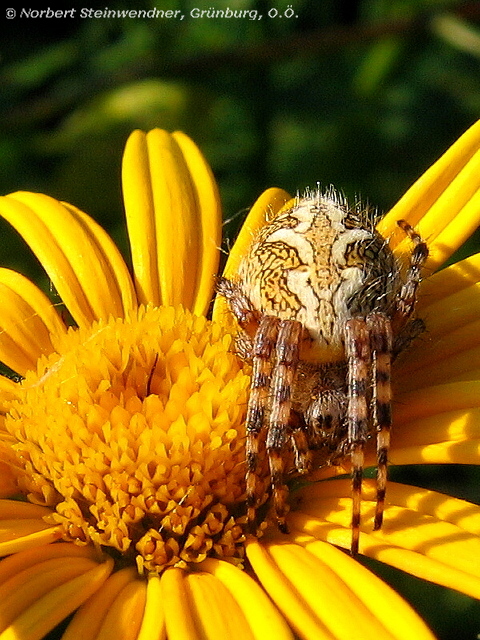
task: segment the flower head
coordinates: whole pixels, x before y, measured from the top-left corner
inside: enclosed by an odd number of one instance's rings
[[[349,548],[350,482],[331,477],[346,470],[334,467],[319,470],[307,485],[292,493],[288,536],[267,525],[262,538],[246,534],[244,423],[250,381],[249,366],[236,357],[233,345],[235,325],[222,302],[217,300],[212,321],[205,317],[211,301],[220,243],[220,205],[213,175],[198,149],[185,134],[133,132],[125,149],[123,178],[133,277],[109,236],[84,212],[41,194],[17,193],[0,199],[0,212],[23,236],[44,267],[72,320],[69,327],[45,294],[20,274],[0,268],[2,303],[0,359],[22,379],[0,378],[0,488],[1,552],[0,575],[0,639],[40,638],[75,610],[63,639],[116,637],[137,639],[218,637],[245,638],[310,638],[432,638],[426,626],[399,596],[339,547]],[[421,312],[428,325],[428,339],[398,364],[393,463],[444,462],[478,462],[478,379],[476,313],[479,261],[476,256],[429,277],[422,286]],[[375,489],[365,481],[360,552],[479,598],[480,592],[480,507],[433,492],[390,483],[384,527],[371,533]],[[393,231],[396,219],[407,218],[429,242],[431,271],[438,268],[479,223],[480,127],[477,123],[430,169],[378,226],[401,258],[404,247]],[[256,230],[288,201],[288,194],[278,189],[266,191],[252,208],[225,268],[232,271]]]
[[[243,495],[244,457],[242,443],[243,409],[249,380],[229,348],[230,340],[220,327],[179,307],[141,307],[126,318],[94,322],[90,328],[71,329],[56,341],[56,352],[38,361],[37,371],[28,371],[7,411],[5,432],[16,441],[7,448],[9,465],[16,471],[18,489],[32,501],[55,509],[48,521],[57,526],[63,540],[92,543],[114,549],[146,570],[159,571],[170,565],[182,566],[205,558],[215,547],[218,557],[241,557],[244,535],[233,514]]]

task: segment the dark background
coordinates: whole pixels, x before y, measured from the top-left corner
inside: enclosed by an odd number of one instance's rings
[[[335,185],[352,198],[359,196],[386,212],[407,188],[480,114],[480,3],[443,0],[343,0],[268,2],[261,0],[178,0],[128,3],[117,1],[96,6],[101,9],[180,9],[185,19],[81,18],[81,9],[96,5],[63,5],[61,9],[76,8],[74,18],[20,17],[21,6],[12,20],[0,11],[0,193],[21,189],[40,191],[79,206],[103,224],[126,252],[120,188],[120,161],[125,140],[133,128],[182,129],[195,139],[209,160],[221,187],[227,235],[233,236],[245,210],[267,186],[280,186],[294,193],[317,185]],[[480,605],[468,598],[371,562],[367,563],[391,583],[424,615],[440,638],[475,639],[480,631]],[[478,502],[480,478],[474,469],[462,467],[394,469],[394,478],[443,490]],[[18,239],[1,225],[0,264],[13,267],[49,287],[44,275]],[[263,19],[192,17],[191,10],[227,9],[256,11]]]

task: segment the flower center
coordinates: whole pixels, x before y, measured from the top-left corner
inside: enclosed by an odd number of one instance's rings
[[[244,424],[249,379],[232,350],[231,337],[216,324],[178,308],[142,308],[128,319],[111,319],[86,329],[72,329],[58,341],[56,353],[39,361],[37,372],[30,372],[23,382],[6,418],[6,429],[13,438],[7,453],[19,487],[31,501],[53,507],[52,522],[63,526],[65,539],[108,546],[130,559],[134,557],[141,570],[158,571],[167,566],[201,561],[209,554],[232,558],[241,556],[243,543],[245,477]]]

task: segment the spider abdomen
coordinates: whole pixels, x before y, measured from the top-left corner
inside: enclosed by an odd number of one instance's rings
[[[302,349],[302,358],[317,362],[333,362],[344,358],[343,329],[346,321],[353,316],[363,316],[373,311],[389,311],[398,288],[398,270],[394,259],[384,239],[358,215],[351,212],[338,200],[317,195],[303,199],[292,209],[278,216],[261,229],[241,263],[235,280],[260,316],[271,315],[286,320],[295,320],[301,323],[310,342],[306,342]]]

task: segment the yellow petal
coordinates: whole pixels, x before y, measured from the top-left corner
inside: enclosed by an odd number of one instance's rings
[[[46,271],[61,298],[75,320],[80,325],[89,325],[98,318],[106,318],[110,315],[117,317],[123,314],[121,298],[116,289],[112,287],[110,266],[96,239],[89,230],[65,205],[43,194],[18,192],[7,196],[0,198],[0,214],[19,232],[35,254]]]
[[[0,631],[4,631],[25,610],[46,594],[68,581],[73,579],[97,566],[93,560],[79,557],[75,558],[71,557],[67,564],[63,558],[57,558],[36,564],[20,572],[0,585]]]
[[[395,637],[381,623],[363,603],[362,601],[339,576],[334,568],[323,562],[321,558],[314,556],[298,545],[288,544],[267,544],[268,551],[275,562],[307,604],[316,614],[322,622],[329,630],[334,638],[342,639],[382,637],[386,639]],[[366,571],[367,583],[358,585],[368,590],[371,582],[369,572]],[[348,611],[348,615],[338,615],[342,611]],[[350,559],[350,564],[355,562]],[[285,609],[284,614],[288,615]]]
[[[197,195],[197,204],[199,211],[199,220],[197,224],[198,232],[201,232],[201,247],[199,271],[197,278],[197,286],[193,311],[196,315],[206,315],[208,309],[211,302],[214,283],[214,277],[217,273],[220,253],[219,249],[222,241],[222,214],[220,198],[214,177],[208,164],[198,148],[188,136],[178,131],[172,134],[181,149],[189,170]]]
[[[436,226],[436,220],[439,215],[449,208],[453,208],[457,213],[456,217],[438,233],[428,244],[430,258],[427,259],[425,266],[432,269],[440,267],[472,234],[477,228],[480,221],[479,213],[480,209],[480,191],[478,179],[480,168],[480,150],[465,176],[451,189],[452,193],[447,194],[436,202],[436,207],[431,210],[432,219],[419,224],[418,231],[421,235]],[[462,208],[458,205],[462,202],[461,195],[469,197]],[[469,189],[476,187],[477,191],[472,193]],[[478,178],[475,184],[474,178]],[[452,207],[452,203],[458,206]],[[422,231],[425,225],[426,230]]]
[[[480,507],[433,492],[424,493],[416,488],[393,485],[390,494],[387,487],[387,504],[384,515],[384,523],[380,531],[372,531],[375,508],[375,486],[373,481],[365,481],[363,490],[360,552],[430,581],[453,588],[473,597],[480,598],[480,539],[475,532],[479,525]],[[349,494],[350,481],[335,480],[302,489],[299,495],[304,513],[297,511],[290,513],[289,522],[293,530],[292,539],[296,541],[296,533],[300,532],[349,549],[351,538],[351,499],[344,496]]]
[[[3,520],[12,518],[19,519],[25,518],[29,519],[36,518],[40,519],[52,513],[50,509],[39,505],[35,505],[27,502],[22,502],[15,500],[10,500],[4,499],[0,501],[0,528]]]
[[[446,442],[453,442],[476,440],[480,439],[480,408],[473,408],[467,410],[463,409],[452,411],[413,420],[400,426],[394,430],[392,438],[392,450],[422,446]]]
[[[480,282],[480,252],[445,268],[427,277],[421,284],[418,308],[419,313],[423,313],[430,305],[442,300],[451,295]]]
[[[391,464],[399,465],[412,464],[473,464],[477,465],[480,458],[480,439],[471,439],[463,441],[455,442],[449,441],[410,447],[396,448],[391,450],[390,460]]]
[[[196,625],[200,632],[199,637],[209,640],[216,640],[220,638],[228,638],[232,640],[253,640],[253,636],[241,609],[221,581],[209,573],[197,572],[186,574],[185,581],[189,594],[189,598],[196,621]]]
[[[396,387],[403,392],[420,387],[460,380],[478,379],[480,371],[480,307],[480,253],[445,269],[428,278],[422,284],[417,314],[425,321],[426,331],[416,342],[417,348],[411,348],[402,355],[395,367],[394,379]]]
[[[480,582],[478,578],[470,576],[452,567],[448,567],[442,562],[431,558],[419,552],[403,548],[394,544],[389,544],[384,538],[380,539],[376,536],[366,531],[362,531],[360,538],[360,545],[362,554],[390,565],[420,578],[457,590],[473,597],[479,598]],[[306,536],[325,541],[331,544],[348,549],[351,543],[351,527],[325,521],[323,518],[305,514],[297,513],[292,516],[291,522],[293,529],[290,538],[301,544],[305,542]]]
[[[200,564],[200,568],[210,572],[222,582],[238,603],[249,625],[255,640],[263,640],[267,638],[275,638],[275,640],[292,640],[292,634],[284,619],[273,605],[266,594],[250,576],[230,563],[212,558],[208,558]]]
[[[200,637],[196,627],[193,614],[188,596],[188,590],[185,583],[185,574],[181,569],[173,568],[168,568],[162,575],[160,579],[163,599],[163,604],[168,640],[196,640]]]
[[[136,569],[133,567],[128,567],[112,574],[105,582],[102,586],[101,590],[93,594],[79,609],[74,616],[63,636],[61,640],[96,640],[103,623],[110,608],[118,595],[128,583],[134,581],[137,577]]]
[[[98,254],[104,268],[105,274],[110,286],[109,292],[116,309],[114,313],[115,317],[123,317],[137,306],[136,296],[132,280],[127,266],[118,248],[106,231],[96,221],[79,209],[65,202],[62,203],[85,230]]]
[[[133,132],[127,142],[124,154],[122,175],[124,198],[137,295],[141,303],[172,305],[182,304],[188,308],[193,308],[198,278],[197,267],[201,253],[201,243],[199,231],[201,220],[197,195],[188,166],[180,146],[173,136],[160,129],[155,129],[146,134],[138,130]]]
[[[417,343],[419,348],[408,351],[395,368],[394,379],[395,389],[403,393],[424,387],[437,385],[459,381],[478,380],[480,376],[478,374],[480,367],[480,321],[475,321],[450,332],[444,336],[438,336],[433,331],[424,338],[419,339]],[[447,310],[444,315],[449,315]]]
[[[466,380],[461,380],[462,375],[458,373],[456,381],[442,384],[450,366],[454,366],[453,372],[462,370],[462,365],[468,370],[468,351],[445,360],[436,368],[411,375],[414,380],[419,380],[417,385],[409,383],[407,376],[400,380],[398,392],[395,396],[394,408],[394,423],[390,461],[394,464],[443,463],[478,464],[480,400],[479,401],[480,379],[474,376],[475,371],[465,374]],[[472,350],[472,367],[476,362],[476,350]],[[429,386],[422,386],[437,382],[442,383]],[[408,455],[413,455],[410,462]]]
[[[473,232],[477,228],[480,221],[480,121],[478,121],[454,143],[434,165],[424,173],[380,222],[377,227],[381,234],[391,239],[391,245],[397,254],[403,256],[407,259],[411,249],[409,242],[397,227],[397,220],[406,219],[420,234],[427,241],[430,253],[427,263],[428,268],[435,269],[445,261]]]
[[[309,640],[333,640],[334,637],[326,627],[319,619],[290,582],[285,574],[269,554],[266,547],[256,541],[250,541],[246,548],[247,556],[254,570],[257,577],[269,595],[283,613],[300,637]]]
[[[165,614],[162,598],[160,579],[157,574],[148,575],[146,600],[145,609],[141,627],[137,640],[166,640]]]
[[[60,535],[59,530],[47,523],[43,518],[51,514],[51,510],[40,506],[14,500],[0,500],[0,555],[6,555],[40,544],[57,540]]]
[[[448,296],[444,295],[441,300],[432,303],[422,309],[421,316],[424,320],[426,324],[428,333],[427,337],[430,340],[443,336],[467,324],[478,320],[480,313],[480,282],[479,282],[455,292]]]
[[[129,582],[124,586],[111,605],[106,615],[100,631],[96,636],[96,640],[132,640],[136,640],[138,635],[142,620],[145,606],[146,592],[146,583],[142,580],[138,579]]]
[[[66,328],[50,300],[29,280],[20,274],[8,269],[0,268],[0,298],[2,305],[0,324],[0,360],[13,370],[24,376],[27,370],[36,369],[36,363],[40,355],[49,355],[54,349],[51,339],[51,335],[61,335],[66,332]]]
[[[456,498],[431,490],[393,482],[388,482],[388,504],[409,509],[416,513],[435,517],[436,519],[448,522],[475,535],[480,535],[480,507],[467,501]],[[308,500],[309,505],[326,499],[337,498],[343,498],[350,493],[350,479],[339,479],[332,482],[324,482],[312,484],[300,490],[297,494],[298,500]],[[376,494],[376,485],[373,480],[365,479],[362,488],[362,499],[374,502]]]
[[[155,305],[159,305],[161,301],[160,285],[157,258],[156,227],[154,205],[150,173],[148,149],[146,135],[140,131],[134,131],[130,136],[126,144],[123,159],[122,177],[123,193],[129,239],[131,248],[135,285],[139,302],[143,304],[150,302]]]
[[[53,527],[38,519],[32,520],[5,521],[0,524],[3,528],[0,538],[0,557],[11,554],[56,541],[62,536],[62,531],[60,527]]]
[[[480,405],[480,380],[467,380],[417,389],[397,395],[394,407],[394,425],[391,448],[389,457],[392,464],[446,463],[471,464],[478,464],[479,446],[479,439],[476,419]],[[372,456],[368,456],[367,464],[374,463]]]
[[[104,562],[96,566],[52,590],[38,599],[18,616],[12,624],[0,634],[0,640],[36,640],[40,640],[61,621],[76,609],[100,588],[111,572],[113,567],[113,560],[109,558]]]
[[[227,278],[232,278],[238,270],[241,259],[246,253],[248,248],[259,229],[281,209],[291,198],[287,192],[278,188],[270,188],[261,194],[252,207],[241,228],[237,238],[230,252],[224,269],[223,276]],[[228,305],[223,297],[218,296],[215,301],[213,311],[213,319],[220,322],[225,325],[229,323],[234,329],[235,325],[230,313]]]
[[[35,548],[30,549],[13,554],[7,558],[3,559],[0,565],[0,583],[2,583],[11,577],[35,564],[57,558],[81,558],[98,559],[98,555],[93,546],[77,546],[71,543],[64,543],[60,542],[53,545],[39,545]]]
[[[399,393],[394,406],[394,423],[397,429],[404,423],[414,420],[451,411],[474,408],[480,406],[480,381],[474,381],[456,382],[443,384],[411,391],[406,393]]]
[[[312,539],[304,545],[306,550],[314,555],[329,567],[345,584],[383,626],[393,638],[407,640],[433,640],[433,635],[423,621],[405,601],[392,589],[375,575],[349,556],[332,545]]]

